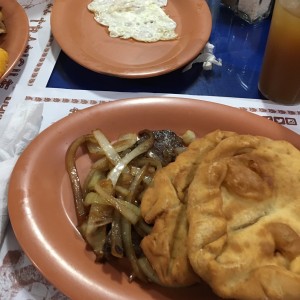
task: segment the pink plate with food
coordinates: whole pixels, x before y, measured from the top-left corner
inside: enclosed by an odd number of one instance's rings
[[[15,0],[5,1],[7,0],[0,0],[0,7],[2,7],[3,19],[6,29],[6,33],[0,34],[0,47],[8,52],[8,62],[6,70],[4,74],[0,77],[0,81],[7,77],[8,74],[12,71],[14,67],[18,62],[20,58],[24,51],[28,41],[29,33],[29,25],[27,16],[22,6]]]
[[[172,40],[161,40],[154,42],[142,42],[131,38],[127,39],[116,38],[109,35],[107,27],[101,25],[94,20],[94,16],[92,12],[88,10],[88,6],[93,0],[55,0],[51,16],[51,26],[53,34],[58,43],[62,49],[69,57],[82,66],[96,72],[120,77],[131,78],[141,78],[157,76],[170,72],[184,66],[193,60],[201,52],[208,40],[211,32],[212,24],[211,13],[205,0],[182,0],[178,1],[172,0],[168,0],[167,4],[164,8],[165,13],[177,23],[176,30],[177,38]]]
[[[198,137],[218,129],[269,137],[273,139],[285,139],[300,149],[299,135],[262,117],[228,106],[192,99],[153,97],[118,100],[101,104],[75,112],[47,128],[27,147],[16,164],[10,181],[8,206],[11,223],[16,236],[22,248],[33,263],[49,281],[63,293],[72,299],[207,299],[219,299],[207,284],[201,281],[193,286],[178,288],[163,287],[153,283],[144,283],[139,280],[129,281],[131,271],[127,263],[117,260],[104,264],[95,262],[95,254],[87,248],[86,243],[77,229],[77,221],[71,185],[65,163],[67,149],[75,139],[98,128],[112,141],[122,134],[132,132],[136,133],[144,129],[156,130],[161,129],[168,129],[182,135],[188,129],[194,131]],[[86,153],[79,150],[76,160],[79,172],[86,173],[90,163]]]

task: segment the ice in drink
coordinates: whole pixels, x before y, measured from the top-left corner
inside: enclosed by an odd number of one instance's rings
[[[289,104],[293,104],[300,103],[300,0],[276,0],[265,54],[263,65],[259,82],[259,88],[262,94],[267,98],[278,103]]]

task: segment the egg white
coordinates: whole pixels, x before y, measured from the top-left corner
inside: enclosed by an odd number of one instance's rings
[[[155,42],[161,40],[174,40],[177,36],[175,31],[177,23],[168,16],[166,14],[162,8],[167,4],[167,0],[94,0],[88,5],[88,9],[94,13],[94,19],[100,24],[108,27],[108,30],[111,37],[119,37],[125,39],[133,38],[138,41],[149,42]]]

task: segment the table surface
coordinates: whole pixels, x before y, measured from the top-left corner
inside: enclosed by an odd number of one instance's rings
[[[85,68],[79,65],[71,59],[62,51],[59,56],[54,69],[48,82],[47,87],[72,89],[95,90],[127,92],[143,92],[166,93],[235,97],[264,99],[257,87],[259,76],[270,24],[270,17],[256,24],[249,24],[233,14],[233,12],[220,4],[220,0],[207,0],[212,14],[213,24],[211,36],[209,42],[215,46],[214,55],[218,58],[222,59],[222,67],[214,66],[211,71],[204,71],[201,64],[194,64],[193,68],[184,73],[179,69],[170,73],[152,78],[134,79],[119,78],[96,73]]]
[[[34,96],[48,99],[58,99],[75,98],[90,99],[90,94],[88,90],[130,92],[145,92],[198,95],[200,99],[202,95],[247,98],[262,98],[258,90],[257,85],[270,24],[270,17],[256,24],[249,24],[237,17],[227,8],[220,6],[220,0],[207,0],[211,10],[213,19],[212,33],[209,41],[215,46],[215,57],[222,59],[223,67],[214,66],[211,71],[203,71],[201,64],[194,65],[192,69],[183,74],[182,69],[158,77],[143,79],[124,79],[95,73],[82,67],[68,57],[65,53],[61,52],[46,87],[53,88],[73,89],[68,91],[50,91],[44,94],[38,94],[36,88]],[[8,250],[0,268],[0,296],[1,300],[1,289],[7,288],[4,295],[19,293],[19,298],[15,297],[14,299],[59,299],[64,300],[68,299],[48,283],[31,263],[23,252],[19,248],[11,227],[9,227],[6,241]],[[292,130],[300,125],[299,109],[296,111],[271,107],[261,101],[241,99],[233,103],[229,103],[230,99],[223,99],[218,99],[229,106],[235,106],[279,122],[289,120],[290,123],[281,123],[289,126]],[[46,119],[43,115],[43,121],[47,126],[57,120],[57,115],[67,115],[76,105],[72,103],[44,102]],[[22,99],[22,95],[26,97],[31,94],[26,92],[31,88],[20,85],[15,88],[15,99]],[[103,101],[106,94],[99,96],[99,101]],[[76,89],[81,90],[78,96]],[[10,298],[4,296],[5,300]]]

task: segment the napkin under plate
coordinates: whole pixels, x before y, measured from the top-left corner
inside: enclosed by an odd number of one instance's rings
[[[5,230],[9,220],[7,207],[8,199],[8,189],[10,176],[15,165],[19,157],[28,144],[30,143],[39,132],[42,120],[43,104],[29,101],[23,101],[14,108],[5,113],[3,118],[0,122],[0,244],[1,246],[4,236]]]

